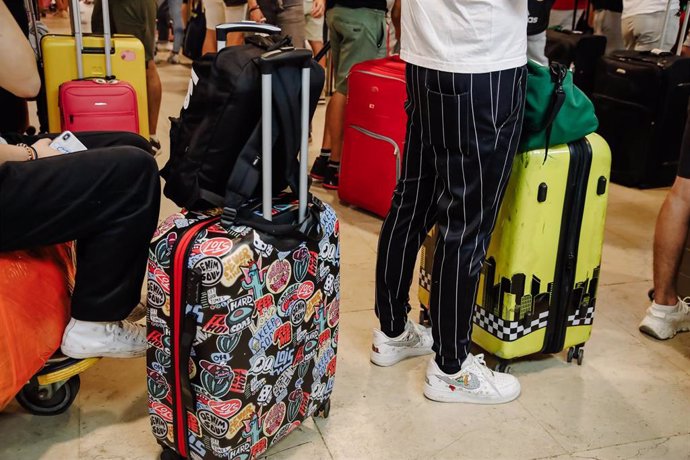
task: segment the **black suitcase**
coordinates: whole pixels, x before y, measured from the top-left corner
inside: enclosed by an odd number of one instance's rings
[[[605,36],[579,32],[547,30],[547,41],[545,53],[550,62],[558,62],[569,68],[572,67],[574,83],[588,96],[592,94],[596,72],[597,62],[605,53],[607,41]]]
[[[676,175],[680,148],[687,115],[688,98],[690,94],[690,59],[669,54],[655,55],[648,52],[617,51],[601,59],[597,72],[595,89],[592,98],[600,124],[598,132],[606,139],[612,149],[612,181],[623,185],[644,188],[671,185]]]
[[[151,243],[148,276],[148,348],[147,359],[149,412],[153,433],[164,450],[161,459],[217,460],[222,459],[254,459],[299,427],[304,420],[320,413],[327,417],[335,378],[340,293],[339,223],[332,208],[309,195],[306,164],[308,145],[309,81],[313,61],[310,51],[283,49],[263,54],[258,60],[262,81],[261,118],[228,180],[223,214],[188,212],[173,214],[160,225]],[[288,169],[283,171],[293,193],[273,198],[271,174],[273,160],[288,150]],[[287,147],[276,150],[275,141],[287,138]],[[262,199],[251,198],[260,180]]]

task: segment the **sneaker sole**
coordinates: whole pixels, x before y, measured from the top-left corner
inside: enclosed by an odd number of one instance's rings
[[[338,186],[334,186],[329,184],[324,183],[323,182],[322,187],[328,190],[338,190]]]
[[[326,178],[323,176],[312,173],[310,173],[310,177],[315,181],[321,182]]]
[[[91,353],[75,352],[71,352],[67,349],[61,348],[61,351],[65,356],[76,359],[101,358],[115,358],[124,359],[137,358],[146,356],[146,351],[134,353],[109,353],[98,355]]]
[[[424,395],[427,399],[437,402],[452,403],[465,403],[483,405],[493,405],[504,404],[515,400],[520,396],[521,391],[514,395],[510,395],[499,398],[489,399],[464,393],[452,393],[434,388],[427,384],[425,384]]]
[[[687,332],[690,328],[689,324],[683,324],[676,329],[669,327],[668,323],[655,318],[645,317],[639,327],[640,331],[653,337],[659,340],[667,340],[673,338],[679,332]]]
[[[409,358],[427,355],[433,353],[433,350],[429,349],[428,350],[422,349],[418,349],[414,350],[410,350],[402,354],[393,356],[385,356],[379,353],[372,352],[370,357],[370,361],[374,364],[381,367],[388,367],[408,358]]]

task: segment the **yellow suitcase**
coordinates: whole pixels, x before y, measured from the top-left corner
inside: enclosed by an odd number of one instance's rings
[[[568,348],[568,362],[575,358],[581,365],[584,352],[582,346],[590,337],[595,307],[603,241],[611,161],[610,149],[601,136],[593,134],[577,142],[550,148],[545,162],[543,149],[517,154],[481,275],[474,317],[473,342],[502,360],[499,369],[505,369],[507,360],[536,353],[556,353]],[[422,308],[420,319],[427,322],[434,246],[437,236],[434,228],[422,249],[419,297]]]
[[[72,35],[46,35],[41,41],[44,65],[49,127],[50,132],[61,132],[60,110],[58,104],[59,87],[62,83],[79,78],[78,71],[76,47],[77,39]],[[149,129],[148,122],[146,80],[145,57],[143,44],[134,36],[116,35],[112,37],[110,52],[112,65],[112,76],[133,86],[137,94],[140,134],[148,139]],[[105,37],[90,34],[84,36],[82,49],[84,78],[106,77],[106,62],[104,53]],[[104,131],[109,128],[104,126]]]

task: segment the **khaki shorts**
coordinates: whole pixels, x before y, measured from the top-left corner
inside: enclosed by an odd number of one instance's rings
[[[679,24],[676,18],[678,10],[669,10],[669,22],[665,37],[661,37],[665,16],[665,11],[634,15],[622,19],[622,31],[625,48],[629,50],[644,51],[650,51],[656,48],[669,52],[675,43],[678,34]]]
[[[141,41],[145,50],[145,58],[147,62],[153,60],[155,47],[155,34],[157,10],[157,4],[156,0],[116,0],[109,3],[111,30],[112,34],[120,34],[133,35]],[[103,34],[102,5],[101,0],[96,0],[92,14],[92,29],[94,33]]]
[[[305,26],[305,33],[307,41],[323,42],[324,17],[323,16],[317,19],[312,17],[311,12],[313,8],[313,0],[304,0]]]
[[[349,8],[337,6],[328,11],[326,18],[329,28],[332,55],[336,77],[336,91],[342,94],[347,94],[347,78],[351,69],[354,65],[364,61],[385,57],[386,53],[386,28],[384,11],[367,8]]]
[[[247,5],[233,6],[226,6],[222,0],[206,0],[204,3],[206,23],[207,29],[214,30],[217,25],[225,23],[238,22],[246,19],[247,9]]]

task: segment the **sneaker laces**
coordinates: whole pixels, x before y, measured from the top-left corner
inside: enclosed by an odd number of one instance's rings
[[[133,323],[126,321],[119,321],[112,323],[108,324],[107,329],[112,332],[118,337],[122,338],[127,341],[137,340],[138,341],[142,341],[142,328]]]
[[[686,315],[690,314],[690,296],[683,298],[679,298],[679,307],[678,312],[684,314],[682,315]]]

